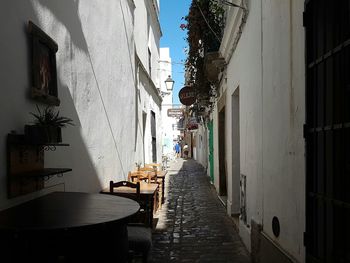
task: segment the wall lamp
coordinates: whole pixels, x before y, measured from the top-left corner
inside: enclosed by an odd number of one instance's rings
[[[173,90],[173,87],[175,82],[171,77],[169,74],[168,77],[165,81],[165,84],[167,92],[161,91],[160,92],[161,97],[163,97],[167,95],[170,95],[172,90]]]
[[[173,89],[174,84],[175,82],[171,77],[169,74],[168,77],[165,81],[165,84],[167,91],[172,91]]]

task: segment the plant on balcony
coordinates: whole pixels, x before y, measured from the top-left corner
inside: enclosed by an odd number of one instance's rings
[[[218,51],[222,39],[224,24],[224,8],[214,0],[193,0],[189,10],[189,14],[184,18],[187,22],[186,26],[181,25],[182,27],[187,29],[187,40],[189,47],[185,66],[186,76],[186,84],[193,87],[196,91],[197,95],[197,103],[207,106],[210,102],[210,97],[214,95],[212,91],[212,84],[207,77],[204,68],[205,55],[209,52]]]

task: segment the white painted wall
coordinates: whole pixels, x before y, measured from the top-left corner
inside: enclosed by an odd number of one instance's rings
[[[247,176],[247,227],[240,221],[240,234],[246,245],[250,248],[249,227],[251,219],[263,225],[263,232],[298,261],[304,262],[304,248],[302,240],[305,222],[305,209],[304,205],[305,183],[304,143],[302,132],[305,111],[304,106],[305,81],[304,76],[304,31],[302,24],[303,1],[257,0],[250,0],[249,5],[249,16],[236,49],[230,59],[230,53],[240,18],[240,11],[236,9],[229,14],[223,42],[220,50],[228,63],[221,89],[226,89],[226,144],[228,145],[226,154],[228,181],[228,214],[238,210],[233,189],[237,187],[237,181],[232,175],[232,159],[234,146],[232,142],[232,95],[239,86],[240,122],[240,173]],[[278,216],[281,226],[281,234],[279,238],[274,238],[271,224],[273,216]],[[215,150],[218,146],[217,115],[217,108],[213,113],[214,124]],[[215,158],[215,185],[218,189],[218,154],[214,154]]]
[[[147,8],[146,3],[144,0],[134,0],[136,1],[134,2],[138,4],[135,10],[135,27],[134,32],[138,32],[135,35],[135,44],[136,52],[142,63],[144,67],[147,71],[148,73],[148,55],[149,41],[149,33],[151,25],[150,17],[147,12]]]
[[[226,142],[228,146],[226,154],[227,161],[228,187],[228,212],[234,214],[239,213],[239,199],[237,196],[237,184],[240,177],[236,174],[232,174],[233,168],[233,151],[236,147],[240,147],[240,174],[247,176],[246,189],[247,226],[241,223],[240,232],[247,247],[250,248],[250,240],[246,238],[250,233],[250,222],[252,218],[259,223],[262,223],[262,191],[261,187],[262,165],[262,139],[261,128],[262,130],[261,111],[262,104],[261,77],[261,26],[260,1],[256,0],[251,2],[248,19],[242,35],[235,51],[227,67],[226,76],[227,95],[226,100]],[[232,96],[239,86],[239,92],[240,144],[238,146],[232,144]],[[243,13],[241,9],[230,9],[235,13],[233,17],[240,17],[233,22],[238,23]],[[233,43],[221,52],[224,54],[225,60],[229,60],[229,53]],[[234,35],[229,30],[227,33]]]
[[[157,90],[149,77],[148,73],[146,73],[139,64],[138,68],[137,81],[138,92],[137,97],[137,117],[136,122],[138,127],[137,142],[136,149],[145,149],[137,152],[138,154],[136,162],[144,164],[145,163],[152,163],[153,161],[152,145],[151,122],[151,111],[155,112],[156,122],[157,158],[157,162],[160,162],[161,158],[161,130],[157,127],[160,127],[161,123],[161,113],[160,109],[161,99],[158,94]],[[146,114],[145,124],[143,121],[143,114]]]
[[[199,126],[198,124],[198,129],[195,133],[195,137],[196,141],[195,144],[196,146],[194,152],[194,159],[202,165],[205,169],[209,169],[208,166],[208,131],[204,125],[200,124]]]
[[[135,36],[136,52],[141,61],[143,66],[151,77],[156,86],[158,86],[159,80],[158,62],[159,60],[159,43],[161,35],[162,35],[160,27],[158,13],[156,13],[156,9],[152,2],[148,0],[135,0],[135,30],[134,28]],[[151,72],[149,72],[149,68],[148,49],[151,53]]]
[[[7,91],[0,99],[2,110],[0,132],[1,137],[0,146],[3,150],[0,156],[0,209],[44,193],[44,192],[56,190],[98,192],[102,187],[106,187],[109,181],[125,179],[129,170],[134,169],[138,157],[143,155],[143,147],[139,147],[143,127],[139,125],[139,117],[141,109],[139,99],[138,84],[135,80],[137,74],[135,70],[134,5],[133,0],[123,0],[117,1],[107,0],[102,3],[96,0],[87,1],[44,1],[40,0],[24,1],[4,1],[0,10],[0,28],[2,35],[0,42],[1,57],[0,66],[4,70],[0,71],[0,78]],[[29,98],[30,78],[29,44],[26,26],[28,20],[31,20],[45,31],[58,43],[57,64],[58,91],[61,102],[59,109],[62,115],[70,117],[74,120],[76,126],[63,129],[63,140],[71,146],[58,148],[56,152],[47,152],[46,167],[70,167],[74,170],[62,178],[49,180],[46,186],[60,183],[60,185],[40,192],[10,200],[6,196],[6,136],[12,129],[22,134],[24,125],[29,123],[32,119],[28,112],[35,111],[35,102]],[[156,93],[148,92],[148,96],[142,93],[148,111],[153,108],[159,116],[160,101]],[[139,46],[148,42],[138,36]],[[135,1],[138,11],[142,8],[139,1]],[[152,42],[157,43],[156,39]]]
[[[156,126],[160,127],[162,122],[161,117],[160,105],[162,100],[158,93],[159,85],[159,72],[158,68],[159,58],[159,42],[161,34],[157,11],[151,0],[135,0],[135,16],[134,31],[136,52],[138,60],[137,63],[137,79],[138,93],[137,97],[138,105],[138,112],[137,125],[141,128],[140,133],[138,138],[142,139],[136,144],[144,149],[141,156],[138,156],[137,162],[145,163],[149,163],[153,162],[152,157],[152,152],[151,121],[151,111],[155,112],[156,120]],[[161,162],[162,148],[162,130],[157,128],[156,130],[157,148],[157,163]],[[144,131],[142,113],[146,113],[145,132]],[[151,56],[149,60],[149,49]]]
[[[302,25],[302,16],[304,8],[304,0],[276,1],[263,1],[263,69],[264,73],[263,86],[263,164],[264,192],[263,196],[264,208],[264,231],[298,260],[304,262],[303,234],[305,227],[305,171],[303,129],[305,111],[305,107],[304,44],[304,29]],[[281,226],[281,236],[277,239],[273,238],[271,223],[273,216],[278,216]]]

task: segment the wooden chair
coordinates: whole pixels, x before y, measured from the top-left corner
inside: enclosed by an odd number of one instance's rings
[[[145,164],[145,167],[151,167],[156,171],[161,171],[162,169],[162,165],[157,163],[148,163],[150,164]]]
[[[140,186],[139,182],[135,183],[128,181],[120,181],[116,182],[110,181],[110,185],[109,190],[110,188],[110,193],[112,193],[114,192],[114,188],[121,187],[125,187],[136,188],[136,201],[139,201],[140,199]]]
[[[150,179],[151,183],[157,183],[159,186],[158,190],[158,194],[157,196],[159,200],[157,202],[157,209],[161,207],[162,203],[161,200],[163,200],[163,189],[164,185],[163,184],[163,180],[157,177],[157,174],[162,171],[159,169],[161,168],[160,164],[150,163],[152,164],[145,164],[145,167],[140,168],[141,171],[147,171],[151,174]]]
[[[142,258],[143,262],[148,262],[148,257],[152,244],[152,235],[151,228],[144,225],[140,223],[129,223],[127,227],[128,236],[129,256],[129,262],[133,258],[131,258],[134,253],[138,253],[142,254]],[[110,181],[110,193],[113,193],[115,187],[125,187],[136,188],[136,200],[140,201],[140,182],[135,183],[128,181],[124,181],[116,182]]]
[[[140,182],[145,181],[143,182],[151,183],[151,174],[147,171],[133,171],[128,173],[128,181],[133,182]]]
[[[115,188],[121,187],[135,189],[135,191],[130,191],[128,190],[121,193],[119,191],[118,195],[124,197],[131,199],[132,199],[138,202],[140,206],[140,209],[136,215],[132,217],[130,221],[139,223],[147,221],[145,219],[146,217],[145,204],[142,202],[140,192],[140,184],[139,182],[133,183],[135,182],[126,181],[122,181],[116,182],[110,181],[109,191],[112,195],[114,192]]]
[[[144,171],[153,172],[154,171],[153,167],[147,166],[143,167],[141,167],[140,166],[139,171]]]
[[[156,170],[152,167],[142,167],[138,169],[140,170],[139,171],[148,173],[149,178],[149,182],[152,183],[157,183],[157,170]]]

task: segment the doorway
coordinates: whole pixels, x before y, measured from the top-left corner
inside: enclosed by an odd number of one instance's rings
[[[143,161],[145,164],[146,160],[146,151],[147,147],[145,139],[146,127],[147,113],[143,111],[142,114],[142,132],[143,148]]]
[[[213,122],[212,120],[208,123],[209,137],[209,163],[210,169],[209,173],[210,175],[210,179],[213,184],[214,180],[214,143],[213,126]]]
[[[305,235],[306,255],[306,262],[350,262],[350,256],[350,123],[350,74],[348,73],[350,65],[350,1],[308,0],[305,5],[306,53],[306,68],[307,72],[306,95],[306,123],[304,131],[306,142],[306,231]]]
[[[227,185],[226,164],[226,153],[225,155],[226,150],[225,129],[225,107],[223,107],[219,112],[219,123],[218,127],[219,131],[218,137],[219,141],[219,195],[226,206],[227,200]]]
[[[152,149],[152,162],[155,163],[157,162],[157,148],[156,131],[156,117],[155,112],[151,111],[151,135],[152,145],[151,143]]]
[[[238,216],[240,212],[240,154],[240,119],[239,114],[240,116],[239,97],[239,86],[231,96],[232,106],[232,125],[231,129],[232,133],[232,147],[231,145],[232,151],[232,192],[231,203],[232,201],[231,214],[237,216]]]

